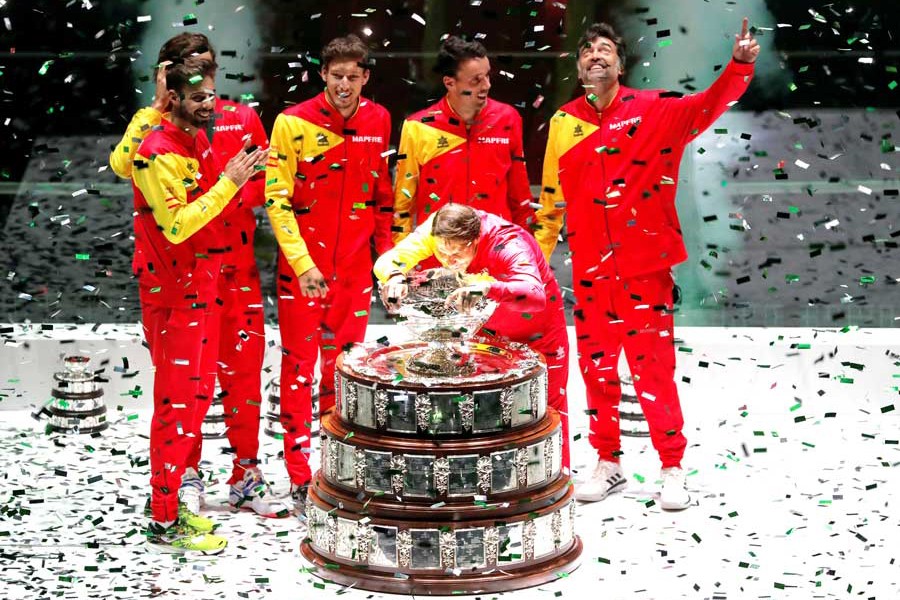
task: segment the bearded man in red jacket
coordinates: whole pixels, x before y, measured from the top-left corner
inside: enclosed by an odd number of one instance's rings
[[[674,204],[679,164],[686,145],[706,129],[744,93],[751,79],[759,48],[744,19],[741,33],[735,36],[732,59],[714,83],[706,91],[686,96],[674,92],[634,90],[618,83],[624,71],[625,44],[608,24],[593,24],[578,43],[577,70],[587,93],[561,107],[552,118],[543,168],[543,189],[535,234],[549,259],[566,211],[576,299],[575,320],[580,367],[586,385],[590,422],[589,441],[599,456],[593,475],[576,490],[578,500],[595,502],[624,487],[625,479],[618,460],[621,454],[618,413],[621,391],[617,368],[623,347],[634,379],[635,388],[662,464],[661,508],[676,511],[691,505],[680,463],[686,447],[682,413],[674,380],[675,366],[672,307],[674,287],[670,268],[688,258]]]

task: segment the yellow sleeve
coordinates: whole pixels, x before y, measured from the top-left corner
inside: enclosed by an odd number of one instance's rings
[[[295,175],[297,171],[298,159],[302,154],[302,121],[298,118],[279,114],[274,124],[270,141],[270,152],[266,167],[265,206],[274,233],[280,247],[292,269],[298,277],[315,267],[306,243],[300,234],[297,220],[293,210],[292,202]]]
[[[394,215],[392,229],[392,239],[394,244],[398,243],[411,233],[416,209],[416,196],[419,177],[419,163],[416,149],[417,145],[413,134],[414,126],[410,125],[410,121],[405,121],[402,128],[401,137],[398,152],[394,196]]]
[[[153,128],[161,123],[163,114],[151,107],[145,107],[136,112],[129,123],[122,138],[110,154],[109,163],[112,169],[117,176],[124,179],[131,179],[133,160],[138,148],[143,140]]]
[[[187,202],[187,190],[196,185],[185,165],[186,158],[175,154],[164,154],[145,161],[141,156],[135,162],[133,179],[151,209],[152,213],[164,236],[170,241],[176,244],[184,242],[222,212],[238,190],[238,186],[226,176],[222,176],[206,193],[191,202]]]
[[[399,242],[390,250],[381,255],[377,260],[373,270],[379,281],[383,283],[388,280],[390,276],[398,272],[405,274],[426,258],[433,256],[435,251],[435,240],[431,233],[434,215],[431,215],[423,224],[417,227],[414,231]]]
[[[558,240],[558,236],[563,224],[565,209],[565,202],[559,180],[559,157],[557,151],[556,143],[559,132],[559,120],[556,116],[551,119],[547,145],[544,158],[542,176],[542,187],[539,200],[541,207],[537,210],[535,215],[534,234],[548,263]]]

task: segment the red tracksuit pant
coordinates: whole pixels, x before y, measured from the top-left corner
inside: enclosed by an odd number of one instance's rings
[[[591,287],[579,289],[575,317],[579,365],[586,385],[590,424],[589,442],[596,449],[600,459],[618,462],[620,453],[620,427],[618,406],[622,395],[618,371],[619,354],[623,349],[631,371],[637,396],[649,426],[652,443],[659,454],[663,468],[679,466],[686,447],[686,440],[682,432],[683,418],[675,382],[675,356],[672,309],[673,281],[669,270],[622,280],[594,280]],[[588,279],[575,274],[574,280]]]
[[[504,336],[502,323],[487,322],[486,329],[495,329],[497,337],[525,344],[545,358],[548,371],[548,405],[553,408],[560,414],[563,444],[562,451],[562,466],[568,470],[570,463],[570,451],[569,424],[566,392],[569,372],[569,348],[563,304],[560,298],[551,314],[546,314],[543,323],[536,323],[533,331],[527,336]],[[489,339],[493,337],[482,329],[480,333]],[[540,332],[540,336],[533,335]]]
[[[202,417],[208,404],[200,399],[202,365],[207,361],[212,346],[202,343],[211,324],[215,328],[215,320],[208,309],[178,309],[142,303],[142,316],[145,338],[148,344],[154,369],[153,397],[154,405],[150,435],[151,505],[153,521],[166,522],[177,519],[177,494],[188,458],[200,435],[196,424]]]
[[[243,477],[245,470],[258,464],[259,430],[261,407],[261,372],[265,353],[264,316],[258,269],[254,266],[226,269],[220,274],[218,284],[218,302],[214,308],[218,326],[207,330],[206,342],[218,350],[207,355],[211,360],[204,360],[201,388],[202,409],[198,413],[198,420],[195,426],[199,431],[214,394],[215,378],[218,376],[230,450],[233,455],[232,473],[228,483],[235,483]],[[189,455],[188,465],[197,468],[201,458],[202,436],[198,435],[197,442]]]
[[[334,385],[335,361],[345,346],[364,341],[373,286],[370,260],[362,261],[358,273],[342,275],[337,281],[329,281],[329,292],[326,298],[309,298],[301,295],[297,279],[281,253],[279,259],[278,306],[282,351],[280,394],[281,422],[284,429],[284,451],[286,464],[291,483],[299,485],[309,482],[312,474],[309,464],[312,416],[312,389],[315,368],[321,352],[321,372],[319,388],[319,413],[323,414],[335,405]]]

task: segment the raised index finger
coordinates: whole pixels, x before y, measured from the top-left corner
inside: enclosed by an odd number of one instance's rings
[[[747,35],[749,30],[748,27],[749,21],[748,17],[744,17],[742,21],[742,26],[740,35],[742,39]]]

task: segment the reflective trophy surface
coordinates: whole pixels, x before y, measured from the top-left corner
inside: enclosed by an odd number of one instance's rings
[[[398,309],[398,322],[412,334],[415,340],[392,345],[386,340],[355,345],[338,358],[335,377],[336,406],[321,417],[322,468],[316,473],[307,500],[306,512],[309,531],[300,551],[323,578],[364,589],[407,594],[441,595],[496,592],[533,586],[564,576],[576,567],[582,546],[574,530],[575,504],[568,474],[562,470],[562,435],[559,415],[547,405],[547,376],[544,358],[523,344],[490,342],[477,335],[497,304],[483,297],[463,313],[447,302],[447,297],[467,281],[440,269],[414,278]]]

